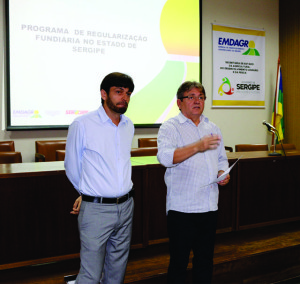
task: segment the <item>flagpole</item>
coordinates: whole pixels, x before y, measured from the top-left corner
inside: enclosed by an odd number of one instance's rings
[[[278,84],[279,73],[280,59],[280,55],[278,58],[277,70],[276,85],[275,93],[274,104],[273,121],[273,125],[276,129],[276,113],[277,109],[276,111],[278,92],[278,88],[277,90]],[[274,145],[274,150],[276,146],[275,143],[274,138],[274,134],[272,134],[272,145]]]

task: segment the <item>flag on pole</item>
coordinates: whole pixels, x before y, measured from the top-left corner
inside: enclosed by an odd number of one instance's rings
[[[272,125],[277,129],[278,133],[278,141],[276,141],[276,144],[280,142],[284,139],[284,134],[285,126],[284,128],[283,108],[283,97],[282,78],[280,62],[278,59],[277,81],[276,84],[276,90],[275,94],[273,110],[272,119]]]

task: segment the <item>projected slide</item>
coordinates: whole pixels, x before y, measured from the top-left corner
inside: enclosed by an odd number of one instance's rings
[[[117,71],[127,73],[134,79],[135,87],[126,115],[130,117],[137,127],[157,126],[167,119],[177,114],[176,92],[180,84],[186,80],[199,80],[200,76],[199,52],[200,44],[199,0],[158,0],[145,2],[140,0],[112,0],[108,1],[90,0],[8,0],[8,61],[9,65],[8,82],[8,129],[31,128],[67,127],[78,116],[98,108],[101,103],[99,86],[103,77],[109,73]]]

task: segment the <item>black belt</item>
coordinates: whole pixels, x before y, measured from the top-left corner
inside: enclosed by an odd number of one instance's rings
[[[131,191],[124,195],[120,197],[116,198],[97,197],[89,196],[82,194],[82,200],[88,202],[98,203],[109,204],[120,204],[126,201],[133,196],[134,190],[132,189]]]

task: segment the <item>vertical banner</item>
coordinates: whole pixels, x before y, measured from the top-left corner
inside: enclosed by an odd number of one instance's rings
[[[265,31],[226,26],[213,24],[213,98],[212,107],[234,107],[265,108]]]

